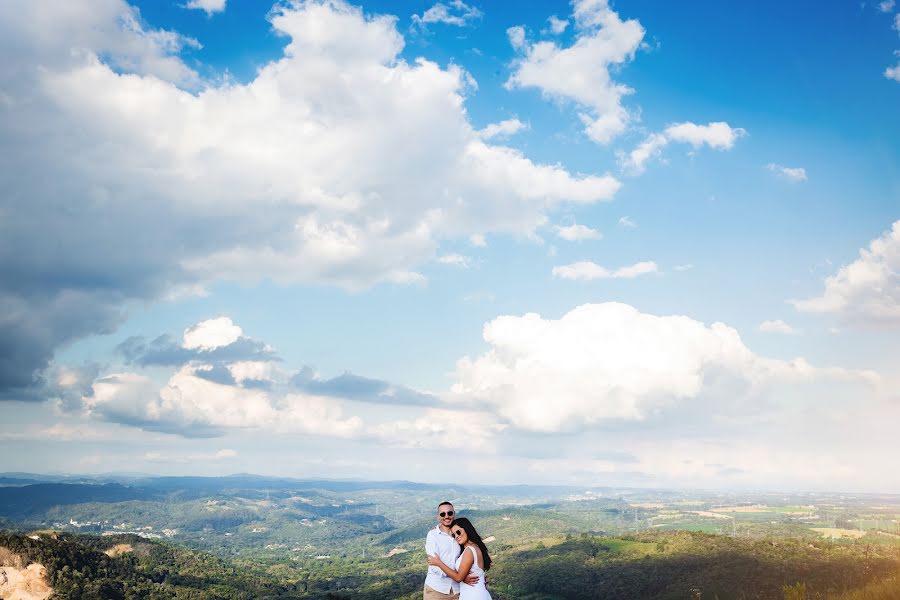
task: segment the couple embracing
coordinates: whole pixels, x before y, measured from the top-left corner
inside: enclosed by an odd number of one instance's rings
[[[490,568],[491,562],[486,546],[469,520],[465,518],[454,518],[455,510],[451,502],[441,502],[438,507],[438,525],[427,534],[425,546],[429,565],[424,587],[424,600],[492,600],[485,586],[485,572]]]

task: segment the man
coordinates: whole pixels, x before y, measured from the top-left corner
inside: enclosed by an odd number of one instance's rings
[[[455,510],[451,502],[445,501],[438,504],[437,521],[437,526],[428,532],[425,544],[426,553],[431,556],[437,556],[448,566],[455,567],[456,561],[461,551],[459,545],[452,536],[450,528],[455,516]],[[459,600],[459,584],[446,575],[438,567],[429,566],[424,587],[423,600]],[[478,582],[479,576],[471,575],[465,579],[466,584],[473,585]]]

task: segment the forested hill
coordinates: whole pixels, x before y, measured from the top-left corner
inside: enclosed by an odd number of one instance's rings
[[[98,537],[63,534],[45,534],[30,536],[0,532],[0,547],[9,551],[3,555],[19,557],[22,565],[40,563],[47,569],[48,582],[54,590],[53,599],[80,600],[108,600],[129,599],[162,600],[174,598],[196,600],[228,599],[245,600],[260,598],[274,599],[306,597],[303,587],[277,584],[246,574],[207,554],[147,541],[135,536]]]
[[[646,535],[611,538],[577,536],[550,546],[542,545],[526,550],[496,548],[497,567],[488,574],[493,597],[498,600],[628,599],[685,599],[884,600],[900,598],[896,558],[874,549],[768,541],[744,542],[727,537],[685,532],[656,532]],[[246,564],[231,563],[204,553],[127,535],[101,537],[51,533],[30,536],[0,532],[0,547],[4,556],[18,556],[21,565],[44,564],[55,598],[92,600],[145,599],[331,599],[370,598],[383,600],[420,598],[422,561],[410,556],[409,562],[397,563],[385,558],[383,568],[361,579],[330,576],[326,568],[288,579]]]
[[[753,599],[822,600],[840,597],[842,593],[891,577],[900,569],[896,549],[886,546],[851,546],[784,539],[747,540],[695,532],[664,532],[658,531],[615,538],[576,536],[553,546],[542,546],[505,555],[491,572],[495,588],[503,599],[532,600],[561,599],[588,600],[600,597],[623,600],[641,598],[664,600],[692,599]],[[791,595],[793,590],[805,590],[801,596]],[[900,594],[889,598],[900,599]]]

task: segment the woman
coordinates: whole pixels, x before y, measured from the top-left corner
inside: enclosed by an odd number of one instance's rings
[[[455,569],[445,564],[436,556],[428,556],[428,564],[439,567],[447,576],[460,583],[460,600],[492,600],[485,586],[485,572],[489,569],[492,562],[488,554],[486,546],[470,521],[463,517],[453,521],[450,528],[451,534],[459,545],[462,551],[455,565]],[[464,582],[465,578],[470,574],[478,576],[480,580],[474,585],[469,585]]]

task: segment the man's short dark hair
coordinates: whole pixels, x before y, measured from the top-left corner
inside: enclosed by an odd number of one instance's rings
[[[448,505],[452,507],[453,506],[452,502],[448,501],[443,501],[438,504],[438,508],[439,508],[444,505]]]

